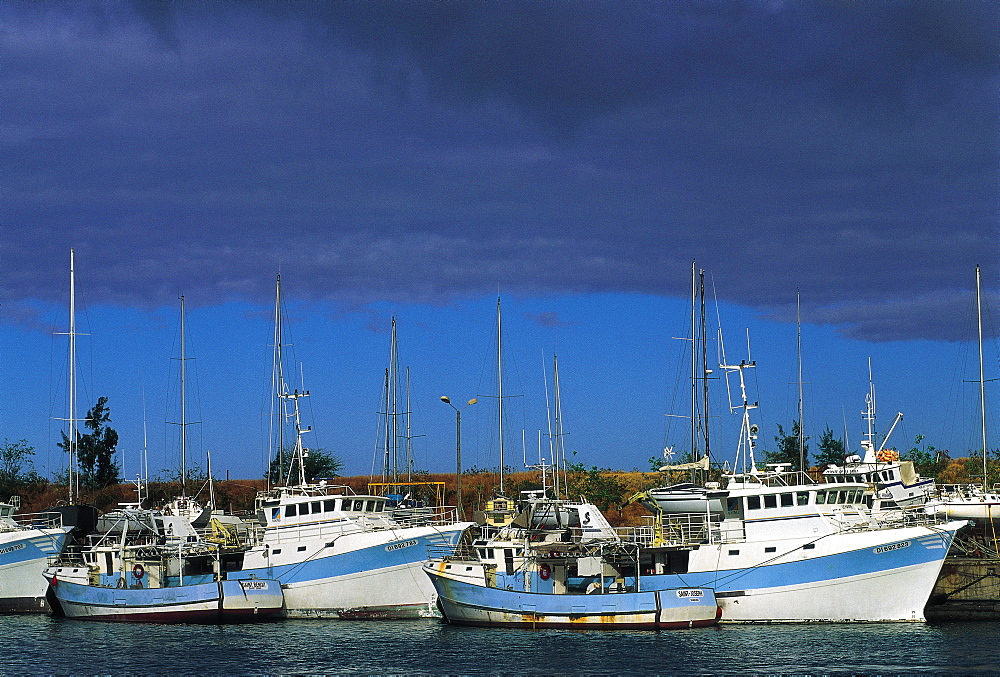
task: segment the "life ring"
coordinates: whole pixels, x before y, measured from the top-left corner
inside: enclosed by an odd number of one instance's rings
[[[551,575],[551,571],[550,567],[546,564],[541,564],[538,571],[539,575],[542,580],[548,580]]]
[[[144,575],[145,571],[143,565],[136,563],[132,570],[133,576],[137,579],[141,579]]]

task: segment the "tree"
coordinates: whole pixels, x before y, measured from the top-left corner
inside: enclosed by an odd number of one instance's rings
[[[571,474],[569,479],[568,494],[572,496],[583,496],[605,512],[612,507],[620,505],[624,499],[627,489],[619,479],[594,466],[588,469],[581,463],[570,463],[568,469]]]
[[[304,466],[306,480],[311,481],[322,478],[332,478],[341,476],[343,469],[343,461],[338,457],[322,449],[309,449],[307,453]],[[288,461],[293,455],[291,451],[287,450],[271,461],[268,472],[265,476],[269,482],[276,485],[297,483],[298,475],[298,465],[293,462],[290,473]]]
[[[791,433],[786,435],[782,425],[778,423],[778,434],[774,438],[777,445],[777,450],[772,452],[765,452],[766,463],[786,463],[795,468],[799,468],[799,438],[800,430],[798,421],[793,421]],[[803,440],[804,456],[808,466],[808,435]]]
[[[818,452],[815,459],[817,465],[823,466],[834,464],[843,464],[845,457],[845,446],[843,440],[835,437],[829,426],[826,426],[822,434],[818,444]]]
[[[96,404],[88,411],[84,424],[91,432],[81,435],[77,432],[76,449],[81,485],[90,488],[99,488],[120,482],[120,469],[115,459],[116,448],[118,441],[118,433],[106,425],[111,422],[109,409],[107,405],[107,397],[100,397]],[[63,441],[57,445],[69,452],[70,444],[68,436],[62,432]]]
[[[29,458],[35,454],[34,448],[24,439],[14,442],[9,441],[5,437],[3,445],[0,445],[0,499],[5,499],[19,491],[24,485],[44,482],[43,478],[33,469],[33,461]]]
[[[940,450],[931,445],[921,445],[925,438],[923,434],[918,434],[915,439],[913,448],[900,454],[902,459],[912,461],[917,472],[924,477],[937,477],[948,468],[951,461],[949,450]]]

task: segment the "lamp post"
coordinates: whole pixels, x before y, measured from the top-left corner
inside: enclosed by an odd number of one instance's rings
[[[460,408],[452,404],[448,396],[441,396],[440,399],[454,409],[456,413],[456,465],[457,471],[456,475],[457,495],[457,516],[459,520],[464,520],[464,512],[462,486],[461,440],[461,412],[464,408],[477,403],[477,399],[473,398],[468,401],[466,405]]]

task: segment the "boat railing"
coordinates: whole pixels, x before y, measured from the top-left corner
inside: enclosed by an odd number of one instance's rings
[[[721,529],[721,524],[717,515],[700,512],[696,513],[674,513],[658,519],[654,516],[649,517],[646,524],[636,527],[624,527],[617,529],[617,533],[624,541],[648,547],[688,547],[718,541],[724,537],[731,538],[736,536]]]
[[[394,509],[391,513],[391,517],[399,526],[404,528],[424,526],[447,526],[457,522],[457,509],[452,506],[429,506],[425,507],[411,507]]]
[[[55,512],[40,512],[38,513],[16,513],[10,517],[14,524],[21,528],[54,529],[62,528],[63,524],[63,517],[61,513]]]
[[[898,508],[880,511],[872,511],[867,515],[867,519],[853,520],[831,520],[838,531],[843,533],[889,529],[917,526],[934,526],[943,524],[949,520],[944,514],[928,513],[920,507]]]

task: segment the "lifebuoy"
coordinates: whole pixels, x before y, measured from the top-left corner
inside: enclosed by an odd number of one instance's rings
[[[550,567],[546,564],[541,564],[539,567],[539,575],[542,580],[548,580],[551,575],[551,571]]]
[[[140,564],[136,563],[132,570],[133,576],[137,579],[141,579],[144,575],[144,567]]]

